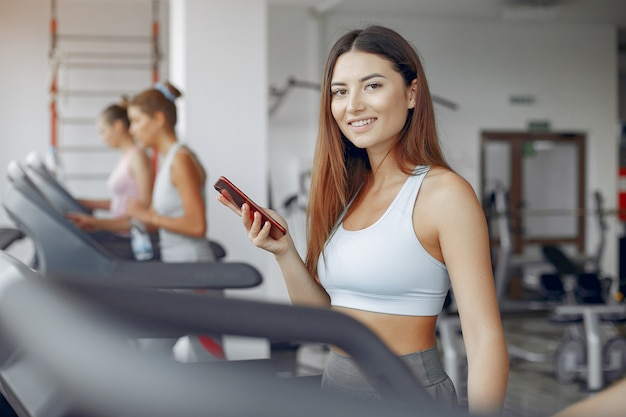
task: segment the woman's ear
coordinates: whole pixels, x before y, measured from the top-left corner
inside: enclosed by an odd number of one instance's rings
[[[417,96],[417,79],[414,79],[411,84],[409,88],[408,107],[408,109],[412,109],[415,108],[416,104]]]
[[[122,120],[117,119],[113,121],[112,126],[115,132],[120,133],[127,129],[125,127],[125,126]]]
[[[152,116],[154,120],[160,128],[162,128],[166,126],[167,122],[165,115],[162,111],[157,110]]]

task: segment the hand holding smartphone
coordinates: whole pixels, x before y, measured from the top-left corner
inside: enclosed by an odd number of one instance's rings
[[[271,223],[270,235],[272,238],[278,240],[287,233],[286,229],[276,220],[271,216],[224,176],[221,176],[214,185],[214,188],[223,195],[237,207],[241,207],[244,202],[248,204],[253,212],[255,211],[261,213],[263,225],[267,221]]]

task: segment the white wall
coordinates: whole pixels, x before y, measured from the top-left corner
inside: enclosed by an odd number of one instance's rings
[[[297,194],[300,188],[300,175],[310,167],[316,141],[320,94],[319,90],[303,86],[295,86],[288,89],[282,98],[270,97],[270,104],[276,106],[269,119],[269,161],[271,169],[272,199],[273,208],[285,216],[289,222],[290,232],[302,254],[305,249],[305,235],[304,212],[302,207],[305,203],[301,197],[298,206],[292,205],[290,212],[283,206],[287,199]],[[323,64],[319,58],[320,50],[320,20],[304,8],[292,7],[269,7],[268,40],[268,54],[269,82],[271,87],[283,91],[287,87],[289,79],[319,85],[321,80],[321,71],[319,66]]]
[[[265,1],[241,0],[225,2],[217,0],[172,0],[172,32],[171,45],[172,59],[170,63],[171,79],[183,90],[180,138],[196,151],[209,173],[206,188],[210,237],[224,244],[230,261],[244,261],[258,267],[267,283],[282,280],[281,276],[268,272],[274,262],[270,254],[255,247],[248,241],[239,217],[215,200],[217,193],[212,186],[220,175],[226,176],[260,204],[267,205],[269,174],[268,157],[267,96],[267,26]],[[266,286],[250,291],[255,296],[266,296]]]
[[[130,97],[151,86],[153,81],[152,66],[152,17],[159,19],[159,49],[167,51],[167,1],[160,1],[153,13],[153,3],[149,0],[124,1],[120,0],[97,1],[71,0],[57,0],[56,15],[58,30],[57,49],[60,61],[57,79],[59,91],[57,102],[59,116],[58,139],[58,149],[66,185],[74,194],[89,198],[107,198],[106,179],[120,157],[119,151],[109,148],[102,141],[96,129],[96,119],[103,109],[113,103],[119,103],[124,95]],[[166,54],[160,62],[158,78],[167,78]]]
[[[48,61],[48,8],[42,7],[43,1],[0,0],[0,187],[0,192],[4,191],[9,160],[23,157],[31,150],[45,151],[49,142],[49,123],[47,102],[49,85],[47,69]],[[32,253],[32,246],[29,241],[24,240],[11,248],[11,253],[23,260],[29,260]],[[0,225],[11,224],[4,211],[0,208]]]
[[[49,10],[41,0],[37,1],[1,0],[0,7],[0,184],[5,184],[7,163],[12,159],[22,158],[33,149],[45,151],[49,142],[48,81],[48,60],[49,42],[48,38]],[[6,222],[6,215],[2,209],[0,216],[2,223]]]

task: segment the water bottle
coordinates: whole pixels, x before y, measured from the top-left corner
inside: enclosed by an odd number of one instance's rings
[[[136,260],[141,261],[152,259],[154,257],[154,253],[150,236],[146,229],[145,225],[141,222],[137,221],[134,218],[131,222],[131,246]]]

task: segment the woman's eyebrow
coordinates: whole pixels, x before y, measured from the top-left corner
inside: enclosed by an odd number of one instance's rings
[[[359,82],[364,82],[370,79],[378,77],[385,78],[386,78],[383,74],[377,73],[373,73],[368,75],[367,75],[359,79]],[[332,83],[331,81],[331,86],[337,86],[335,85],[344,86],[347,84],[345,82],[337,81],[333,81]]]
[[[362,82],[366,81],[370,79],[379,77],[383,78],[387,78],[385,76],[379,73],[375,73],[371,74],[361,78],[359,81]]]

